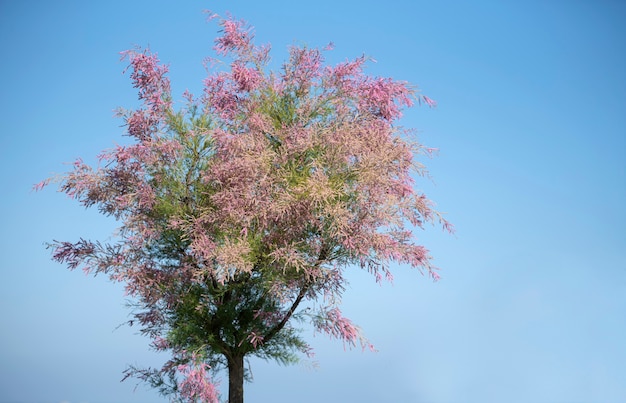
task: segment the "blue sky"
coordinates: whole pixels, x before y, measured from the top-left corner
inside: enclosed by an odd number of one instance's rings
[[[62,164],[81,156],[88,162],[100,151],[124,140],[120,121],[113,118],[115,107],[136,105],[136,95],[117,53],[135,45],[148,46],[170,65],[174,91],[179,95],[187,88],[199,93],[205,72],[201,62],[210,52],[217,27],[205,21],[204,9],[230,13],[255,25],[258,42],[271,42],[276,66],[284,60],[287,46],[294,43],[321,46],[335,42],[330,64],[365,54],[378,60],[367,69],[370,73],[410,81],[439,103],[437,109],[415,108],[406,113],[402,124],[418,129],[421,142],[440,149],[439,157],[426,162],[434,179],[418,182],[458,228],[454,237],[433,228],[418,234],[441,268],[442,280],[436,283],[405,267],[395,267],[395,285],[377,286],[370,277],[354,268],[344,300],[344,312],[362,327],[379,352],[344,351],[342,345],[319,335],[311,339],[317,353],[318,368],[311,363],[287,367],[252,360],[254,382],[246,387],[247,402],[411,402],[626,402],[626,24],[626,4],[617,0],[580,1],[336,1],[297,2],[277,1],[68,1],[0,1],[0,47],[3,51],[0,79],[0,185],[2,196],[0,311],[0,402],[45,403],[166,402],[144,386],[119,381],[127,364],[159,365],[165,358],[148,351],[147,341],[130,328],[115,328],[127,318],[122,289],[102,277],[90,278],[52,262],[43,244],[50,240],[106,239],[117,226],[52,190],[31,193],[32,184],[68,168]]]

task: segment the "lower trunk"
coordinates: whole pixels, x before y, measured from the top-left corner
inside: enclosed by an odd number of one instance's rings
[[[242,355],[236,355],[228,358],[229,387],[229,392],[228,403],[244,403],[244,356]]]

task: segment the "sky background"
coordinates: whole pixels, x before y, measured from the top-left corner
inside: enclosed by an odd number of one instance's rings
[[[437,109],[415,108],[406,112],[402,124],[418,129],[421,142],[441,150],[436,158],[426,161],[433,180],[422,179],[417,183],[446,213],[458,231],[452,237],[433,226],[417,236],[431,251],[443,277],[437,284],[408,267],[394,267],[395,283],[380,286],[355,267],[343,303],[344,313],[361,326],[380,352],[343,351],[342,343],[317,334],[312,340],[317,362],[288,367],[252,360],[253,383],[246,385],[246,402],[408,403],[571,402],[626,402],[626,3],[618,0],[440,1],[176,1],[0,1],[0,178],[2,222],[0,234],[0,403],[142,403],[167,401],[135,381],[119,382],[127,364],[159,366],[166,358],[152,353],[134,328],[115,328],[128,318],[122,287],[52,262],[44,243],[52,240],[107,239],[117,225],[49,188],[36,194],[31,185],[70,168],[64,164],[82,156],[89,163],[102,150],[124,141],[122,123],[112,116],[116,106],[134,107],[138,99],[117,53],[135,45],[148,46],[170,65],[174,93],[179,99],[186,88],[199,94],[206,73],[201,60],[209,55],[218,29],[201,11],[229,12],[255,26],[258,43],[272,43],[274,66],[280,66],[291,43],[322,47],[332,40],[336,49],[326,55],[331,65],[364,54],[378,60],[367,68],[369,73],[409,81],[439,103]]]

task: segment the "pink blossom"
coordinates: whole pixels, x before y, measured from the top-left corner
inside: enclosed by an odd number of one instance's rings
[[[218,14],[213,12],[209,10],[203,10],[203,13],[207,14],[207,20],[212,20],[219,17],[219,15]]]
[[[327,73],[330,77],[333,85],[338,85],[341,87],[350,78],[354,79],[357,77],[359,77],[362,72],[362,67],[365,63],[366,60],[364,56],[362,56],[352,61],[348,61],[343,63],[337,64],[336,66],[327,68]]]
[[[156,126],[158,122],[148,113],[145,111],[140,109],[134,112],[133,112],[131,116],[127,118],[126,122],[128,129],[128,134],[140,140],[147,140],[156,130]]]
[[[413,103],[410,97],[411,92],[404,83],[397,82],[390,79],[382,78],[378,78],[373,80],[367,80],[360,90],[361,104],[362,107],[387,120],[395,119],[401,117],[400,105],[404,105],[410,107]]]
[[[208,77],[204,82],[204,97],[203,101],[207,109],[215,111],[222,119],[230,119],[235,113],[238,107],[239,96],[237,94],[237,90],[231,81],[227,80],[228,76],[224,74],[219,74]]]
[[[53,259],[62,263],[66,263],[70,269],[75,269],[80,264],[95,254],[97,247],[93,242],[81,239],[80,241],[74,244],[69,242],[60,242],[54,247],[53,254]]]
[[[152,343],[154,347],[157,351],[164,351],[171,347],[168,341],[159,336],[157,336],[153,341],[153,343]]]
[[[254,332],[252,332],[248,335],[247,339],[252,346],[256,349],[259,346],[263,344],[264,337]]]
[[[189,104],[193,104],[194,102],[194,95],[187,89],[186,89],[183,94],[182,96]]]
[[[261,80],[261,76],[257,69],[246,67],[242,62],[236,62],[231,66],[233,79],[239,85],[239,90],[249,92],[255,89]]]
[[[295,86],[300,89],[308,87],[315,78],[321,76],[321,66],[323,62],[323,58],[321,53],[318,49],[314,49],[295,47],[290,48],[290,60],[284,67],[284,73],[283,78],[286,84]]]
[[[211,381],[207,371],[210,367],[203,363],[193,363],[192,365],[186,364],[179,365],[177,369],[183,375],[184,379],[179,385],[181,397],[188,399],[189,402],[196,402],[198,398],[207,403],[218,403],[219,401],[216,385]]]
[[[431,107],[435,107],[437,106],[437,102],[430,98],[424,95],[422,95],[421,98],[427,105]]]
[[[339,309],[335,307],[325,313],[325,316],[321,317],[316,324],[317,329],[326,333],[333,337],[340,339],[344,342],[344,348],[346,343],[351,346],[355,345],[357,341],[360,341],[361,346],[364,348],[369,345],[371,349],[372,347],[362,335],[361,330],[348,319],[344,317]]]
[[[156,54],[152,54],[147,50],[140,52],[136,50],[128,50],[121,53],[123,59],[129,59],[132,70],[131,76],[135,87],[139,89],[139,98],[145,101],[148,106],[155,111],[159,110],[163,107],[168,106],[170,102],[166,97],[169,97],[170,85],[169,79],[165,76],[168,71],[168,67],[161,64]]]
[[[50,183],[50,179],[47,179],[43,180],[32,186],[34,191],[39,191],[41,190]]]
[[[214,48],[218,54],[225,55],[229,54],[231,52],[239,52],[250,49],[251,45],[252,35],[250,29],[245,27],[245,23],[242,21],[237,21],[231,18],[221,21],[222,31],[222,36],[216,39]]]

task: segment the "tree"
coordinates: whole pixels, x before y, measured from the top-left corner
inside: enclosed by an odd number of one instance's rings
[[[434,102],[403,82],[364,74],[365,56],[326,68],[322,50],[294,46],[280,72],[268,72],[269,46],[254,46],[252,29],[231,17],[220,20],[221,34],[214,43],[218,55],[231,59],[229,70],[210,73],[200,97],[184,92],[185,106],[175,110],[166,68],[151,51],[138,49],[123,52],[143,106],[135,110],[120,111],[132,143],[102,152],[97,168],[77,159],[72,170],[56,179],[60,190],[84,205],[116,219],[122,224],[113,243],[85,240],[52,243],[53,259],[93,274],[106,273],[112,281],[124,283],[133,304],[133,321],[159,351],[171,351],[171,359],[158,369],[129,368],[125,375],[138,378],[179,400],[215,402],[218,396],[210,374],[227,368],[229,403],[243,403],[244,359],[250,355],[289,364],[312,352],[294,324],[304,321],[351,346],[371,347],[357,326],[342,315],[338,302],[344,290],[346,270],[356,267],[370,272],[378,282],[393,278],[388,265],[393,261],[406,264],[438,278],[427,250],[415,242],[413,230],[433,221],[452,229],[423,194],[414,189],[413,175],[427,172],[414,156],[431,153],[396,123],[403,109],[418,101],[433,106]]]

